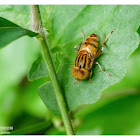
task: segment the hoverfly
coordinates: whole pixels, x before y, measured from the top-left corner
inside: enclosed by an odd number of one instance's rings
[[[74,47],[77,52],[77,55],[75,61],[74,68],[73,66],[71,73],[72,71],[72,76],[78,81],[74,82],[77,83],[79,81],[87,79],[89,77],[91,83],[92,69],[91,71],[93,64],[97,64],[102,71],[106,74],[110,76],[111,76],[111,75],[104,71],[100,64],[98,62],[94,62],[95,59],[100,55],[104,48],[106,42],[110,36],[113,32],[114,30],[111,31],[111,32],[106,38],[101,46],[101,47],[100,47],[98,46],[99,44],[99,39],[97,35],[93,33],[94,34],[92,34],[85,40],[84,34],[82,29],[83,41],[84,42],[80,43]],[[78,46],[80,46],[80,49],[77,49]],[[99,49],[101,48],[102,47],[102,49]]]

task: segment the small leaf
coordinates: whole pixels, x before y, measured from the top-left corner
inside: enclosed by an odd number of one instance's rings
[[[37,79],[47,77],[48,75],[47,69],[44,61],[42,57],[40,57],[36,60],[35,60],[30,69],[28,73],[28,80],[32,81]],[[58,54],[53,54],[52,56],[53,62],[55,66],[56,72],[59,67],[59,63]]]
[[[20,37],[24,36],[25,35],[29,35],[27,36],[33,37],[39,34],[34,32],[33,32],[29,30],[23,28],[15,24],[8,20],[1,17],[0,18],[0,48],[1,48],[7,45],[11,42],[19,38]]]
[[[58,108],[54,93],[53,88],[50,81],[48,82],[43,85],[38,89],[39,93],[40,96],[44,103],[48,108],[49,109],[55,114],[60,116],[59,108]],[[52,93],[50,94],[46,94],[47,92]],[[51,101],[51,105],[50,103]],[[53,111],[52,109],[53,107]]]
[[[32,81],[40,78],[45,77],[48,75],[47,71],[46,66],[41,56],[36,60],[35,60],[30,69],[28,75],[28,80]]]

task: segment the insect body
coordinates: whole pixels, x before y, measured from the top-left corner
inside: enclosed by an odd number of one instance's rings
[[[105,45],[105,43],[109,37],[112,33],[113,31],[110,33],[104,41],[102,47],[101,51],[99,45],[99,40],[97,35],[95,34],[91,34],[86,40],[85,42],[84,39],[85,41],[84,36],[84,34],[82,30],[83,37],[83,42],[78,44],[78,45],[75,46],[75,50],[77,51],[77,55],[75,61],[74,67],[72,69],[72,75],[77,81],[75,82],[87,79],[88,77],[90,78],[90,82],[91,82],[92,70],[91,70],[94,63],[94,61],[101,53],[102,52]],[[98,62],[95,62],[95,64],[99,64],[98,65],[103,72],[111,76],[111,75],[105,72],[102,68]],[[77,47],[80,45],[81,45],[80,49],[78,51]]]

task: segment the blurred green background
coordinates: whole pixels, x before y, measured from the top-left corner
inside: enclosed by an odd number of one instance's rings
[[[7,47],[0,49],[0,127],[5,126],[13,126],[14,130],[10,134],[46,134],[48,135],[65,134],[64,127],[61,118],[54,116],[47,109],[39,96],[37,89],[39,86],[45,82],[45,79],[37,80],[33,82],[29,82],[27,79],[27,73],[31,65],[35,59],[39,56],[40,52],[39,48],[37,44],[36,40],[28,37],[23,37],[8,45]],[[128,134],[140,135],[140,69],[140,47],[138,47],[136,51],[131,55],[127,63],[127,72],[124,78],[118,83],[110,87],[104,91],[101,99],[97,103],[89,105],[84,105],[77,108],[70,113],[72,121],[76,134],[83,135],[87,134],[88,135],[116,134],[120,135],[125,134],[130,135]],[[25,6],[0,6],[0,16],[8,19],[26,28],[30,28],[30,16],[26,15],[30,13],[29,7]]]

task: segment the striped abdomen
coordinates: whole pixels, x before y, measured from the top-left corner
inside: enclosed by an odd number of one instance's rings
[[[83,68],[87,70],[90,70],[90,60],[88,54],[84,53],[82,53],[82,52],[78,54],[75,60],[75,67],[79,67],[79,69]]]

